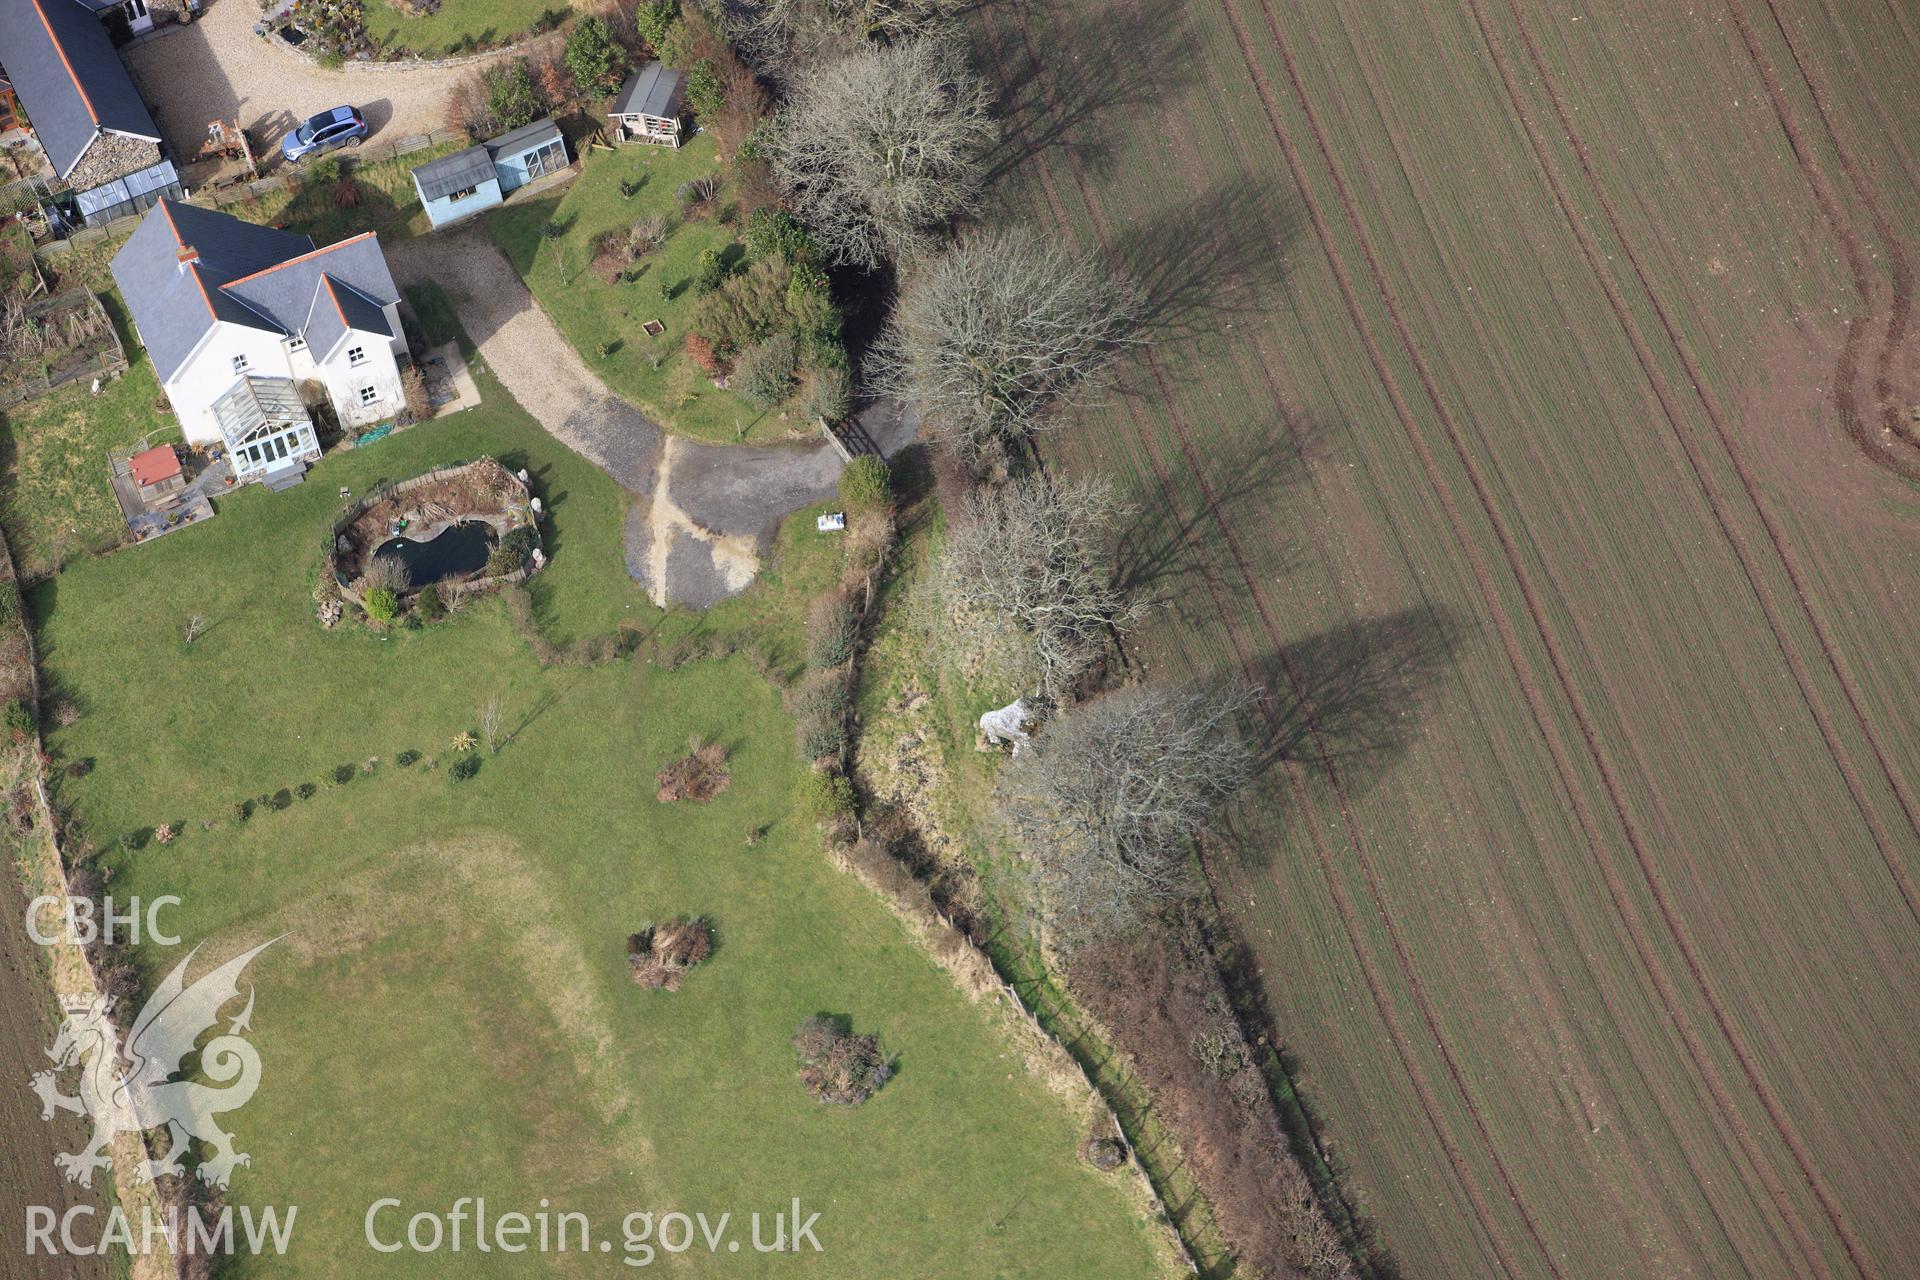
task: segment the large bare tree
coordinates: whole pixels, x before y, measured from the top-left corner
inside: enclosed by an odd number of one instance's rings
[[[1055,242],[1018,228],[967,238],[921,270],[906,286],[894,320],[876,347],[876,382],[915,405],[928,431],[974,457],[995,442],[1014,443],[1042,426],[1047,411],[1099,389],[1120,350],[1142,341],[1143,294],[1130,278],[1097,264],[1076,260]]]
[[[888,259],[904,261],[921,254],[954,217],[978,206],[985,155],[998,133],[990,114],[992,90],[968,67],[963,45],[948,39],[922,38],[862,49],[805,70],[794,83],[791,106],[782,114],[773,152],[773,170],[793,210],[835,262],[872,270]]]
[[[730,36],[758,71],[785,85],[811,65],[851,53],[872,42],[893,43],[922,37],[955,37],[964,0],[745,0],[725,6],[724,13]]]
[[[1110,640],[1111,629],[1141,612],[1117,581],[1109,549],[1113,527],[1127,511],[1104,480],[1055,482],[1037,474],[970,491],[958,506],[942,557],[942,584],[949,597],[979,611],[1007,615],[1032,638],[1044,695],[1058,699],[1069,691],[1075,679],[1096,662]]]
[[[1216,811],[1243,787],[1252,773],[1253,753],[1239,726],[1256,693],[1237,683],[1223,687],[1131,688],[1112,693],[1057,718],[1002,774],[999,793],[1002,812],[1022,844],[1042,917],[1058,938],[1070,945],[1104,933],[1129,931],[1158,906],[1181,899],[1192,887],[1190,843]]]

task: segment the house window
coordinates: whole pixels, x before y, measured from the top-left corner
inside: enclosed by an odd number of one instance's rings
[[[298,352],[304,350],[307,345],[303,336],[295,335],[288,338],[288,348],[290,352]]]
[[[364,347],[354,347],[348,349],[348,358],[350,367],[362,365],[366,359]]]
[[[375,387],[367,386],[359,389],[359,403],[364,406],[373,404],[377,399],[377,391]]]
[[[450,201],[457,201],[465,199],[475,195],[477,191],[477,187],[470,187],[452,193],[452,194],[446,198]]]
[[[282,436],[277,438],[273,441],[279,459],[285,459],[288,455],[288,446],[286,437]]]
[[[136,22],[148,16],[149,10],[145,0],[125,0],[122,8],[129,22]]]
[[[243,373],[248,369],[249,365],[248,357],[244,354],[233,355],[231,359],[232,370],[236,373]]]

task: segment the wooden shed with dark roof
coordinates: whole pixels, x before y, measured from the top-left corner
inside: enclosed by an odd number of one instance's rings
[[[658,62],[651,62],[631,73],[614,99],[608,115],[615,125],[616,141],[641,142],[678,147],[682,140],[681,118],[684,100],[684,81],[681,73]]]

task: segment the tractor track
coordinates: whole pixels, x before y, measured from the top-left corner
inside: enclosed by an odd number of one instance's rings
[[[1797,124],[1773,63],[1759,44],[1759,38],[1740,0],[1726,0],[1726,7],[1815,201],[1847,258],[1862,309],[1855,328],[1872,323],[1875,307],[1864,244]],[[1899,421],[1891,397],[1890,367],[1895,349],[1904,337],[1911,311],[1912,274],[1875,198],[1835,132],[1823,98],[1772,2],[1768,0],[1769,11],[1820,117],[1843,173],[1871,215],[1891,261],[1892,309],[1885,342],[1877,354],[1875,390],[1881,404],[1883,426],[1909,446],[1918,443]],[[1841,383],[1837,377],[1835,395],[1843,416],[1860,414],[1851,377]],[[1899,473],[1910,479],[1920,479],[1909,459]],[[1852,373],[1843,353],[1841,373]],[[1912,821],[1912,810],[1903,794],[1902,801]],[[1881,450],[1873,450],[1869,455],[1883,461]],[[1858,440],[1865,430],[1850,433]]]
[[[1788,30],[1775,0],[1764,0],[1770,15],[1790,54],[1845,177],[1868,213],[1889,260],[1892,310],[1877,358],[1874,391],[1878,400],[1884,427],[1912,444],[1917,443],[1900,420],[1893,400],[1892,363],[1897,349],[1905,339],[1910,324],[1913,296],[1913,280],[1910,264],[1881,207],[1879,199],[1840,139],[1825,93]],[[1739,0],[1729,0],[1730,7],[1745,13]],[[1753,43],[1748,41],[1749,56],[1758,61]]]
[[[1648,783],[1648,790],[1660,822],[1669,829],[1674,825],[1661,790],[1654,785],[1631,717],[1623,711],[1613,683],[1603,666],[1596,663],[1596,672],[1605,695],[1604,700],[1613,712],[1618,730],[1626,742],[1627,753]],[[1348,49],[1360,71],[1380,125],[1387,137],[1400,171],[1408,176],[1409,186],[1413,184],[1410,151],[1376,90],[1364,56],[1349,42]],[[1754,1269],[1747,1263],[1741,1241],[1730,1229],[1709,1191],[1709,1182],[1695,1162],[1689,1144],[1680,1143],[1678,1149],[1720,1234],[1750,1272]],[[1463,300],[1458,312],[1468,319],[1476,340],[1484,350],[1497,350],[1497,343],[1480,319],[1478,312]],[[1596,652],[1576,612],[1570,612],[1570,624],[1573,635],[1589,654]],[[1435,253],[1444,261],[1449,256],[1430,220],[1422,211],[1422,223]],[[1493,373],[1504,392],[1517,404],[1519,398],[1504,366],[1496,362]],[[1567,596],[1550,564],[1543,559],[1541,570],[1550,588],[1563,598]],[[1706,1067],[1696,1055],[1695,1067],[1716,1103],[1723,1101],[1723,1095],[1714,1092],[1714,1084],[1705,1080]],[[1604,985],[1595,981],[1601,1000],[1618,1025],[1619,1017],[1613,1001],[1606,994]],[[1481,443],[1494,458],[1495,475],[1499,473],[1498,452],[1480,435]],[[1743,1148],[1742,1152],[1764,1183],[1765,1175],[1759,1174],[1753,1151]],[[1668,1125],[1673,1123],[1664,1105],[1656,1100],[1655,1105]],[[1724,1121],[1731,1121],[1733,1117],[1717,1104]],[[1589,368],[1589,375],[1597,378],[1598,374]],[[1779,1209],[1780,1201],[1775,1198],[1775,1208]],[[1633,1054],[1630,1041],[1627,1052]],[[1776,1236],[1776,1243],[1785,1243]]]
[[[1352,194],[1333,157],[1329,143],[1307,96],[1293,53],[1275,19],[1269,0],[1261,0],[1261,8],[1276,49],[1285,67],[1297,101],[1327,167],[1351,229],[1400,342],[1436,412],[1500,542],[1564,696],[1642,872],[1670,937],[1674,941],[1690,974],[1779,1137],[1794,1156],[1837,1227],[1852,1257],[1858,1245],[1831,1199],[1803,1146],[1791,1129],[1777,1100],[1759,1075],[1752,1056],[1713,989],[1700,958],[1679,924],[1678,914],[1662,884],[1642,836],[1628,808],[1616,777],[1599,744],[1588,709],[1571,682],[1560,648],[1545,623],[1544,614],[1504,522],[1493,505],[1483,477],[1465,449],[1456,423],[1440,398],[1431,375],[1388,290],[1375,253],[1364,232]],[[1625,926],[1689,1045],[1703,1068],[1708,1062],[1695,1032],[1681,1014],[1681,1006],[1670,980],[1657,964],[1645,926],[1630,910],[1623,883],[1596,836],[1594,845]],[[1264,102],[1271,99],[1231,3],[1223,5],[1242,45],[1242,54],[1260,86]],[[1379,353],[1377,344],[1363,327],[1368,347],[1398,406],[1404,404]],[[1299,182],[1302,176],[1290,144],[1271,105],[1268,114]],[[1403,414],[1403,421],[1438,490],[1439,480],[1424,445],[1412,431],[1411,414]],[[1546,718],[1538,690],[1529,677],[1522,676],[1523,689],[1544,727]],[[1706,1076],[1725,1114],[1737,1115],[1722,1085],[1715,1087],[1717,1073]],[[1314,221],[1331,259],[1339,261],[1322,218],[1316,211]],[[1456,535],[1462,535],[1455,506],[1443,490],[1441,500],[1456,523]],[[1510,625],[1489,598],[1504,640],[1510,636]],[[1349,285],[1342,286],[1357,323],[1361,323],[1357,303]],[[1474,555],[1476,573],[1484,577],[1487,572]],[[1583,824],[1592,822],[1591,812],[1584,812]],[[1555,750],[1556,758],[1564,761],[1563,749]],[[1823,1259],[1816,1269],[1826,1275]],[[1584,801],[1576,799],[1576,804],[1584,810]],[[1756,1163],[1756,1169],[1765,1170],[1766,1165]],[[1817,1250],[1810,1250],[1810,1257],[1818,1257]],[[1518,669],[1518,652],[1512,652]],[[1574,773],[1566,774],[1570,786]],[[1744,1124],[1735,1129],[1744,1135]]]
[[[1802,695],[1875,838],[1885,864],[1911,915],[1920,923],[1920,891],[1899,861],[1894,842],[1866,799],[1862,783],[1816,695],[1803,661],[1787,643],[1777,607],[1762,586],[1747,543],[1731,531],[1720,496],[1707,476],[1702,457],[1681,425],[1664,379],[1657,371],[1647,346],[1570,200],[1528,115],[1519,104],[1509,67],[1485,20],[1483,0],[1470,0],[1492,55],[1507,84],[1510,100],[1567,222],[1607,296],[1676,437],[1692,463],[1698,481],[1737,556],[1802,691]],[[1915,839],[1920,842],[1920,821],[1867,718],[1855,688],[1840,662],[1837,650],[1817,616],[1781,529],[1762,503],[1757,485],[1737,450],[1731,429],[1706,391],[1705,381],[1625,232],[1624,227],[1593,166],[1590,153],[1549,74],[1545,59],[1517,2],[1507,0],[1531,62],[1597,204],[1686,375],[1794,591],[1804,617]],[[1867,326],[1857,321],[1850,326],[1851,345]],[[1856,276],[1857,287],[1865,288],[1863,277]]]
[[[1318,859],[1373,1000],[1431,1125],[1503,1269],[1515,1280],[1529,1274],[1511,1253],[1452,1133],[1440,1119],[1441,1105],[1391,1007],[1382,972],[1362,941],[1361,918],[1339,876],[1330,849],[1316,824],[1308,822]],[[1328,773],[1377,917],[1387,932],[1403,978],[1414,996],[1428,1031],[1505,1190],[1553,1277],[1563,1274],[1519,1196],[1517,1184],[1505,1166],[1449,1047],[1399,932],[1383,908],[1377,876],[1358,839],[1358,823],[1331,767]],[[1281,638],[1254,586],[1252,571],[1232,534],[1218,518],[1218,502],[1201,469],[1162,372],[1149,349],[1144,360],[1188,463],[1255,603],[1285,679],[1304,707],[1304,684],[1286,656]],[[1235,620],[1228,596],[1190,522],[1178,515],[1175,491],[1152,432],[1130,400],[1127,409],[1186,543],[1193,553],[1248,678],[1257,685],[1260,675]],[[1115,263],[1112,232],[1077,160],[1069,150],[1067,164],[1107,261]],[[1013,20],[1049,111],[1059,116],[1054,97],[1024,18],[1016,6]],[[1063,231],[1068,226],[1057,190],[1038,164],[1049,205]],[[1297,766],[1287,770],[1292,788],[1305,813],[1311,800]],[[1000,52],[991,8],[982,11],[997,61]],[[1317,747],[1326,755],[1320,728],[1310,715],[1305,718]],[[1278,724],[1278,711],[1263,697],[1261,706],[1270,723]]]
[[[1911,913],[1916,911],[1916,897],[1861,789],[1860,783],[1812,690],[1803,664],[1787,643],[1774,605],[1762,588],[1749,549],[1731,530],[1722,502],[1708,478],[1703,457],[1680,421],[1672,396],[1599,253],[1590,233],[1580,219],[1517,90],[1511,66],[1489,22],[1483,0],[1468,0],[1483,39],[1504,83],[1510,101],[1565,219],[1632,346],[1676,438],[1684,450],[1722,530],[1741,561],[1751,587],[1766,612],[1776,641],[1800,684],[1802,694],[1874,833],[1882,856]],[[1798,594],[1807,619],[1884,771],[1888,767],[1807,598],[1780,532],[1770,519],[1692,360],[1628,240],[1597,175],[1517,2],[1508,1],[1535,71],[1576,154],[1592,192],[1720,438],[1721,443]],[[1859,1241],[1775,1095],[1759,1076],[1752,1055],[1706,979],[1651,867],[1642,865],[1670,930],[1745,1075],[1859,1274],[1874,1274]],[[1801,1236],[1798,1216],[1783,1199],[1766,1164],[1754,1163]],[[1824,1273],[1825,1265],[1815,1254],[1809,1258]]]
[[[1701,1201],[1719,1233],[1733,1252],[1741,1256],[1742,1264],[1752,1270],[1745,1257],[1742,1242],[1730,1229],[1709,1191],[1709,1181],[1695,1162],[1692,1150],[1685,1144],[1680,1144],[1680,1150],[1688,1172],[1701,1196]],[[1185,451],[1191,468],[1207,493],[1216,524],[1229,547],[1233,549],[1251,598],[1260,611],[1269,635],[1276,633],[1255,580],[1237,549],[1237,539],[1220,514],[1218,504],[1213,502],[1197,460],[1188,447]],[[1542,982],[1538,968],[1533,965],[1524,965],[1536,996],[1544,1007],[1552,1011],[1553,1018],[1565,1026],[1570,1021],[1565,1006],[1550,986]],[[1271,359],[1257,360],[1258,371],[1277,412],[1292,431],[1291,414],[1273,377],[1274,363]],[[1594,984],[1603,1005],[1616,1025],[1621,1025],[1621,1013],[1612,997],[1607,994],[1604,984],[1600,984],[1588,966],[1588,979]],[[1186,144],[1184,133],[1175,136],[1175,145],[1188,159],[1188,163],[1180,166],[1182,178],[1192,182],[1196,177],[1196,167],[1192,161],[1191,147]],[[1403,170],[1410,171],[1405,164],[1406,154],[1400,138],[1382,112],[1381,119],[1388,132],[1397,159],[1401,161]],[[1350,832],[1357,829],[1350,810],[1346,808],[1345,789],[1338,781],[1329,762],[1330,780],[1342,804]],[[1653,1104],[1661,1121],[1670,1131],[1674,1122],[1664,1103],[1656,1098]],[[1487,349],[1493,349],[1492,340],[1480,324],[1477,315],[1469,310],[1478,336]],[[1619,716],[1622,731],[1632,741],[1631,721]],[[1212,84],[1208,82],[1206,89],[1210,102],[1218,109],[1218,100]],[[1549,582],[1557,592],[1560,588],[1550,568],[1546,567]],[[1362,66],[1362,72],[1377,108],[1378,99]],[[1651,1193],[1652,1187],[1645,1179],[1645,1171],[1641,1170],[1641,1186]],[[1635,1133],[1639,1127],[1630,1120],[1626,1120],[1628,1133]],[[1504,370],[1498,370],[1502,385],[1510,388]],[[1575,620],[1575,633],[1586,643],[1584,633]],[[1618,706],[1609,684],[1609,700]],[[1374,894],[1377,900],[1383,900],[1383,896],[1376,887]],[[1183,448],[1187,438],[1185,432],[1180,430]],[[1676,1232],[1676,1240],[1683,1239],[1686,1233]],[[1649,1204],[1659,1197],[1649,1194]],[[1259,339],[1257,332],[1252,339],[1258,345]],[[1661,799],[1656,791],[1655,800],[1658,805]],[[1629,1045],[1629,1057],[1636,1056]],[[1315,734],[1316,744],[1322,740]],[[1137,6],[1139,0],[1130,0]],[[1556,890],[1554,895],[1557,901],[1559,896]],[[1666,809],[1661,805],[1663,817]]]
[[[1600,252],[1552,164],[1544,142],[1520,98],[1511,66],[1494,33],[1482,0],[1469,0],[1483,39],[1506,88],[1508,99],[1562,213],[1633,350],[1670,430],[1689,461],[1694,477],[1768,622],[1769,629],[1800,690],[1802,698],[1875,841],[1887,869],[1916,923],[1920,923],[1920,892],[1901,865],[1896,844],[1879,817],[1829,715],[1818,698],[1804,660],[1788,641],[1784,617],[1762,582],[1759,565],[1747,540],[1733,529],[1725,499],[1711,478],[1705,457],[1686,429],[1672,393],[1611,275],[1604,270]],[[1799,570],[1788,551],[1784,535],[1761,503],[1757,486],[1737,452],[1730,430],[1706,393],[1703,378],[1624,232],[1624,227],[1591,164],[1590,157],[1517,5],[1509,1],[1535,72],[1578,159],[1587,184],[1696,393],[1793,589],[1809,626],[1916,840],[1920,840],[1920,826],[1839,662],[1837,651],[1814,613]]]

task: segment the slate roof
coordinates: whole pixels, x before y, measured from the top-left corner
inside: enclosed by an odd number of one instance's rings
[[[516,154],[561,138],[561,131],[551,118],[542,118],[485,142],[484,147],[492,157]]]
[[[164,199],[156,204],[112,261],[112,271],[162,382],[176,372],[217,319],[306,339],[317,355],[324,355],[345,324],[394,337],[379,308],[398,301],[399,296],[375,234],[370,231],[318,250],[309,237],[248,223],[230,215]],[[338,306],[322,306],[323,276],[340,286]],[[179,259],[182,246],[194,249],[198,260],[184,267]],[[324,315],[333,315],[314,336],[306,333],[310,322],[320,322]]]
[[[681,73],[654,61],[631,73],[616,97],[610,110],[611,115],[641,114],[670,118],[679,115],[682,79]]]
[[[496,177],[492,159],[486,147],[476,146],[441,157],[414,168],[412,174],[423,201],[441,199],[454,193],[476,187]]]
[[[350,329],[395,337],[379,305],[351,287],[342,284],[330,274],[322,274],[317,282],[303,333],[315,358],[324,359]]]
[[[86,5],[70,0],[0,0],[0,50],[4,50],[8,74],[47,154],[63,178],[72,171],[98,134],[106,129],[159,143],[160,133],[99,18]]]

